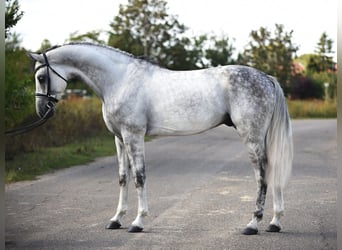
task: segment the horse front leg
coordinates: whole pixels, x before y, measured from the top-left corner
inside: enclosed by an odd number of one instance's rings
[[[106,225],[106,229],[117,229],[121,228],[122,222],[122,217],[126,214],[128,207],[127,203],[128,197],[128,186],[130,178],[130,169],[129,160],[122,140],[117,137],[115,137],[115,142],[116,146],[118,163],[119,169],[119,183],[120,189],[119,200],[116,213],[110,220],[110,222]]]
[[[144,132],[139,134],[129,134],[124,137],[124,141],[125,147],[127,151],[129,160],[132,167],[132,171],[138,196],[138,210],[136,219],[132,223],[127,232],[141,232],[144,227],[143,222],[143,218],[147,216],[148,212],[147,198],[146,193],[146,179],[145,170],[144,147]]]

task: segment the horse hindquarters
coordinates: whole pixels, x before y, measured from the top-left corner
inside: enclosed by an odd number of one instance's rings
[[[293,152],[291,126],[286,104],[284,96],[279,84],[272,78],[275,88],[275,101],[268,109],[270,116],[263,116],[262,120],[257,113],[254,118],[250,118],[250,122],[246,122],[247,118],[246,116],[243,123],[237,123],[237,129],[239,133],[243,138],[248,150],[250,158],[253,164],[257,185],[257,190],[256,209],[250,222],[242,233],[249,235],[258,233],[258,223],[262,220],[266,195],[267,187],[271,186],[273,197],[273,202],[274,216],[267,231],[274,232],[279,232],[281,228],[280,222],[280,218],[283,214],[284,210],[283,199],[283,191],[291,172]]]
[[[262,220],[264,212],[264,208],[267,190],[268,184],[266,178],[267,169],[268,167],[267,162],[266,147],[264,138],[265,133],[262,132],[263,130],[250,129],[248,133],[244,138],[244,142],[247,147],[250,159],[253,165],[253,169],[254,171],[257,184],[257,189],[256,208],[253,214],[252,220],[248,223],[247,227],[243,230],[243,234],[248,235],[258,234],[258,223]]]

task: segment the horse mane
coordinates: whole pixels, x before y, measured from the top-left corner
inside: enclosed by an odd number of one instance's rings
[[[147,56],[142,55],[140,56],[136,56],[132,54],[125,51],[120,50],[120,49],[105,45],[101,44],[86,42],[72,42],[62,45],[56,45],[44,51],[46,52],[43,53],[46,53],[55,49],[65,46],[80,45],[98,47],[106,49],[120,54],[128,57],[146,62],[156,66],[160,66],[156,61]]]

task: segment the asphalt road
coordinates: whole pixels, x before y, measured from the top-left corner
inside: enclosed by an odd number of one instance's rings
[[[272,217],[272,194],[267,195],[265,215],[257,236],[244,236],[240,232],[250,220],[254,208],[256,189],[254,174],[245,149],[240,139],[232,128],[220,127],[199,135],[182,137],[170,137],[158,138],[146,144],[147,176],[148,197],[150,213],[145,222],[144,233],[134,234],[127,233],[127,228],[136,216],[137,202],[134,185],[130,185],[129,210],[124,221],[124,228],[119,230],[106,230],[105,225],[114,214],[118,198],[117,163],[114,157],[99,158],[96,162],[82,166],[78,166],[43,176],[37,181],[17,183],[6,186],[6,249],[240,249],[336,249],[336,200],[337,194],[336,163],[337,159],[336,144],[336,120],[294,120],[293,125],[295,153],[293,175],[285,194],[285,215],[282,220],[283,230],[280,234],[264,232]]]

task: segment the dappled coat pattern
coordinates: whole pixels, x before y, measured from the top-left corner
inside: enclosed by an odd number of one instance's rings
[[[106,126],[115,136],[118,157],[120,194],[117,210],[106,229],[116,229],[121,227],[123,217],[127,211],[128,183],[132,173],[138,196],[138,214],[127,231],[132,232],[140,232],[144,228],[143,219],[148,213],[146,190],[144,135],[185,135],[199,133],[223,124],[233,127],[241,137],[248,150],[250,158],[253,164],[257,183],[256,207],[251,220],[243,231],[244,234],[258,234],[258,224],[263,216],[267,187],[270,186],[272,191],[274,216],[267,231],[279,232],[281,228],[280,219],[284,212],[283,191],[291,172],[293,153],[291,124],[283,92],[277,80],[251,67],[234,65],[191,71],[171,71],[113,48],[86,43],[74,43],[54,48],[42,54],[30,54],[36,61],[36,109],[39,116],[43,116],[47,111],[54,107],[66,88],[68,80],[76,77],[93,89],[103,102],[102,111]]]

